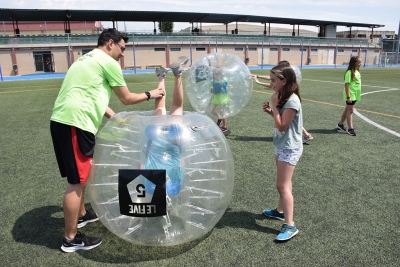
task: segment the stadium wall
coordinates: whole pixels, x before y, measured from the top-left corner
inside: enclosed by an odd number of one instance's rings
[[[364,45],[343,44],[307,45],[298,44],[264,43],[256,42],[252,43],[235,41],[235,42],[216,43],[208,42],[193,44],[184,42],[168,43],[135,42],[126,44],[124,58],[120,63],[122,69],[133,69],[136,62],[136,69],[150,69],[159,66],[167,66],[177,58],[183,55],[191,57],[191,62],[195,62],[200,57],[208,53],[218,52],[223,53],[230,53],[236,55],[250,66],[265,65],[274,65],[281,60],[287,60],[294,65],[340,65],[347,64],[352,55],[360,55],[365,65],[372,65],[377,63],[382,51],[380,46],[368,44]],[[73,61],[95,47],[95,43],[55,43],[43,45],[22,44],[17,45],[0,44],[0,63],[4,77],[5,76],[31,74],[44,72],[43,67],[37,66],[43,64],[40,60],[40,54],[44,58],[51,55],[55,72],[66,72]],[[18,73],[14,72],[13,65],[18,65]]]

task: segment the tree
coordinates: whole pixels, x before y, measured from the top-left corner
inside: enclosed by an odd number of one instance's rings
[[[161,33],[172,33],[173,31],[174,23],[172,22],[158,22],[158,28]]]

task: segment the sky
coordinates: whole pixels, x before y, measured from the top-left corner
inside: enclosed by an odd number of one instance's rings
[[[338,0],[332,1],[326,0],[322,1],[316,0],[287,0],[283,1],[271,0],[253,0],[249,1],[229,0],[153,0],[143,1],[139,0],[108,0],[104,1],[94,0],[11,0],[0,0],[0,8],[33,9],[63,9],[96,10],[120,10],[143,11],[164,11],[187,12],[214,13],[280,17],[319,20],[363,23],[385,25],[385,27],[374,29],[374,31],[385,30],[399,32],[400,10],[400,0]],[[152,32],[153,28],[153,22],[120,22],[115,26],[120,30],[133,31]],[[178,31],[192,25],[188,23],[174,23],[174,31]],[[319,28],[312,26],[300,26],[300,28],[317,32]],[[271,27],[293,28],[289,25],[271,24]],[[108,27],[112,27],[112,22],[102,22],[103,26]],[[350,29],[346,27],[337,27],[337,31],[345,31]],[[361,30],[366,30],[369,28],[357,28]],[[352,30],[358,29],[353,27]]]

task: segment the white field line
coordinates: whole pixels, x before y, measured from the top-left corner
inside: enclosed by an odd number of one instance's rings
[[[368,123],[380,129],[385,131],[398,137],[400,137],[400,133],[396,132],[385,127],[367,118],[360,113],[355,109],[354,110],[354,114]],[[363,93],[360,95],[365,95],[375,93],[387,92],[388,91],[400,90],[399,88],[392,88],[379,86],[363,85],[361,86],[366,87],[379,88],[386,89],[387,90],[381,90]],[[303,79],[305,80],[312,81],[329,83],[336,84],[344,84],[339,82],[323,81],[317,80]]]

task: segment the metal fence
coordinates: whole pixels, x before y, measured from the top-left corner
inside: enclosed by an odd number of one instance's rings
[[[337,47],[335,46],[358,47],[371,47],[382,48],[382,41],[371,43],[369,39],[343,39],[337,38],[301,37],[252,35],[214,35],[200,36],[188,34],[189,35],[177,35],[173,34],[169,35],[156,34],[158,35],[148,34],[127,34],[133,44],[195,44],[228,44],[281,45],[324,46]],[[98,35],[94,34],[61,34],[59,35],[39,35],[33,36],[27,35],[23,35],[19,37],[4,36],[0,36],[0,46],[38,45],[43,44],[51,45],[84,43],[85,44],[97,44]]]

